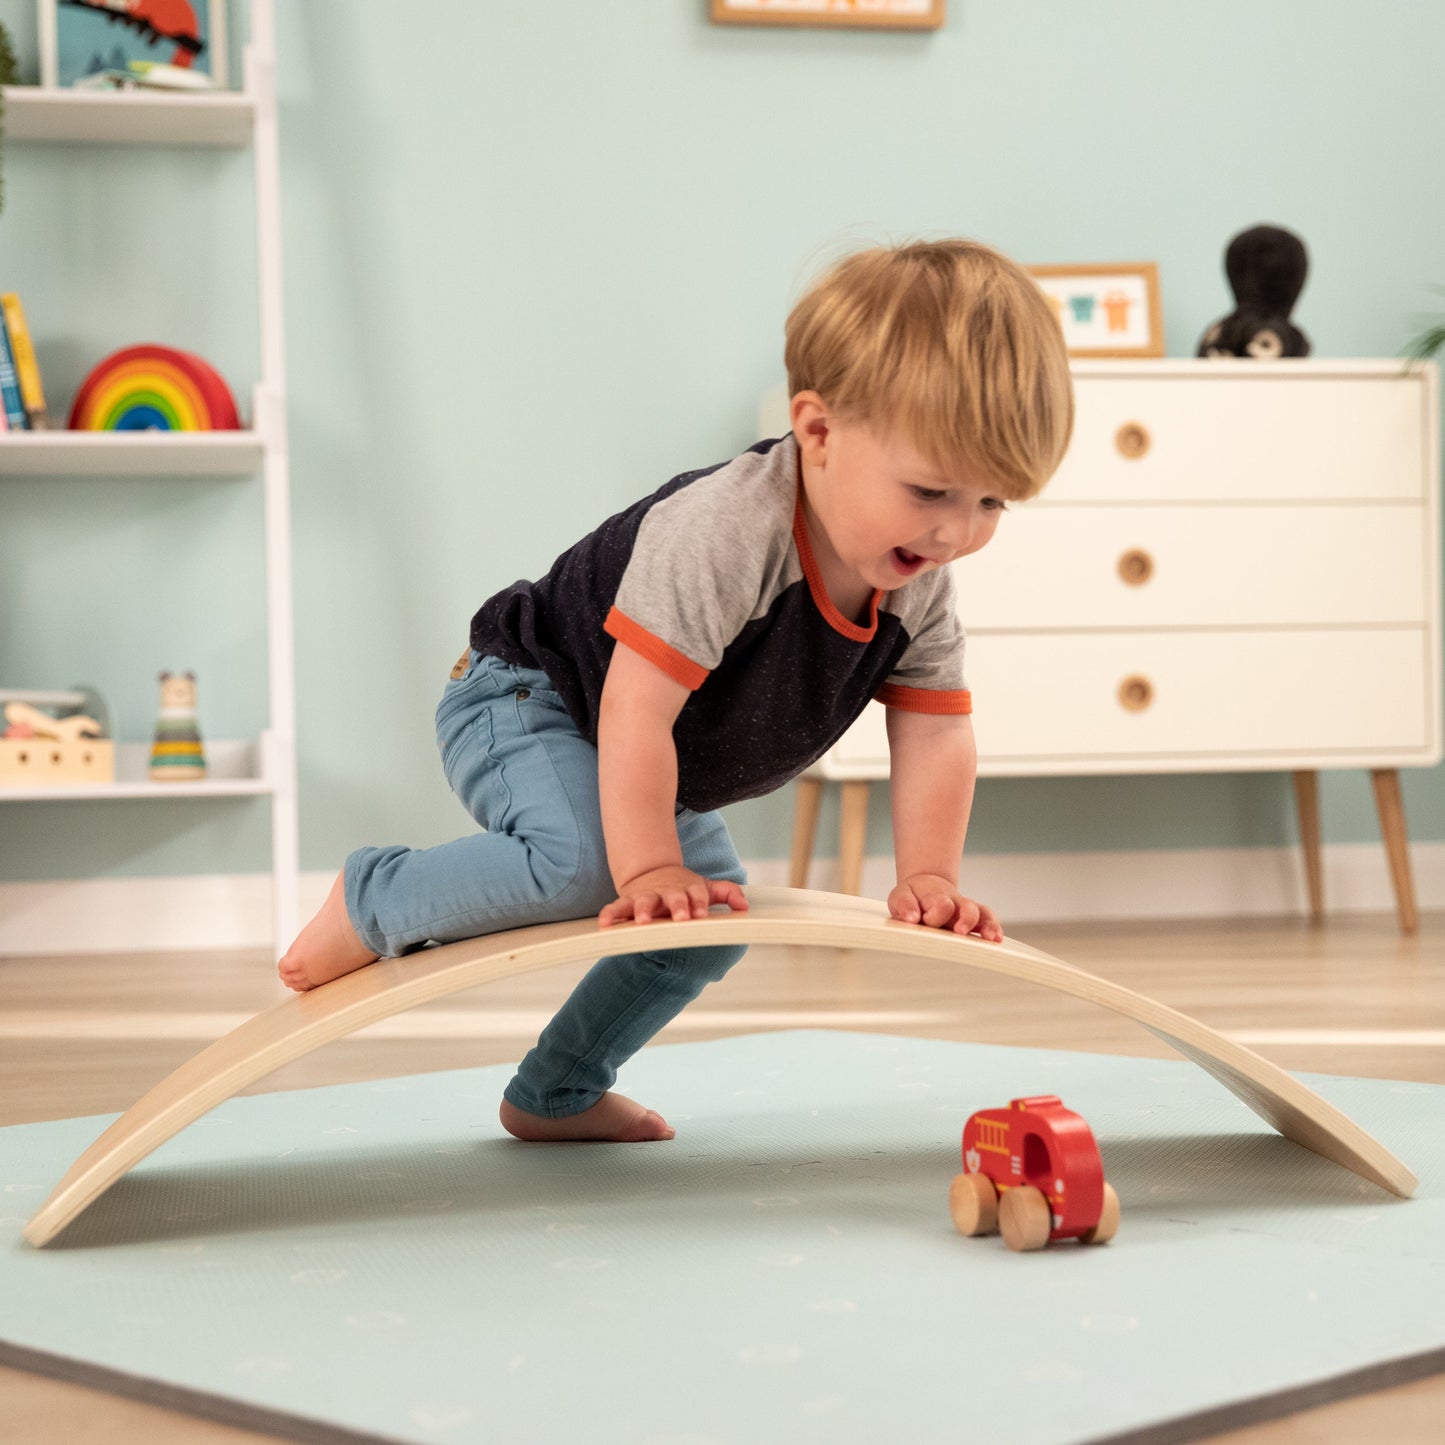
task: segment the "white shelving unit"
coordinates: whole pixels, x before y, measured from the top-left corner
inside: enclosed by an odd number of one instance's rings
[[[35,87],[6,87],[6,140],[17,142],[139,144],[156,144],[240,148],[252,142],[259,100],[247,77],[247,91],[203,94],[119,93],[91,92]],[[260,30],[253,20],[253,35]]]
[[[261,435],[250,431],[191,433],[97,432],[64,431],[0,433],[0,476],[111,476],[119,478],[139,476],[251,476],[264,466],[266,447]]]
[[[115,783],[103,785],[0,788],[0,801],[56,802],[117,799],[183,800],[269,795],[272,818],[273,929],[278,946],[294,934],[298,921],[299,855],[296,772],[293,617],[279,198],[279,152],[275,84],[274,0],[250,0],[250,39],[243,51],[243,90],[216,94],[101,93],[13,86],[4,90],[7,143],[249,147],[254,160],[261,368],[253,395],[252,430],[208,433],[99,433],[63,431],[0,434],[0,483],[7,477],[114,477],[119,486],[132,477],[260,477],[263,489],[268,658],[269,724],[257,739],[206,739],[208,778],[196,783],[152,783],[147,776],[148,744],[118,744]]]
[[[0,801],[68,801],[163,798],[168,800],[266,795],[274,792],[269,774],[260,756],[257,743],[243,740],[206,739],[207,778],[196,782],[155,783],[148,778],[149,743],[123,743],[116,746],[116,778],[113,783],[0,788]]]

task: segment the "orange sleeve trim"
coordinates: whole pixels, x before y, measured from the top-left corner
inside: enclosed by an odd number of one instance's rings
[[[915,713],[960,715],[972,713],[971,691],[943,691],[911,688],[885,683],[876,695],[876,700],[886,706]]]
[[[634,621],[614,606],[610,611],[604,623],[604,631],[655,665],[674,680],[693,691],[700,688],[709,675],[709,670],[700,666]]]

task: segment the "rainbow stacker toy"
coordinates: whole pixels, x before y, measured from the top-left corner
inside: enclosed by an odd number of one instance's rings
[[[188,431],[237,430],[241,426],[235,401],[225,381],[208,363],[191,353],[156,345],[137,345],[112,353],[89,372],[75,399],[68,422],[70,429],[112,431],[149,430]]]
[[[1082,1117],[1064,1107],[1057,1095],[1015,1098],[1006,1109],[976,1111],[965,1124],[962,1142],[964,1172],[954,1178],[949,1192],[950,1212],[958,1232],[971,1236],[1000,1232],[1009,1248],[1019,1252],[1040,1249],[1053,1240],[1075,1238],[1086,1244],[1104,1244],[1117,1233],[1120,1201],[1104,1177],[1101,1158],[1090,1127]]]

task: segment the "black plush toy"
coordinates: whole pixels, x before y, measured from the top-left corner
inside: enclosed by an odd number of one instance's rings
[[[1202,337],[1196,354],[1200,357],[1250,357],[1261,359],[1307,356],[1312,348],[1307,337],[1288,317],[1304,285],[1308,262],[1306,246],[1292,231],[1261,224],[1235,236],[1226,250],[1225,271],[1236,300],[1236,309],[1210,326]]]

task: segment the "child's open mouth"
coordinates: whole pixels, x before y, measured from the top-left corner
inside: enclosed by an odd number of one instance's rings
[[[891,555],[895,568],[901,573],[906,576],[915,574],[925,565],[926,559],[910,552],[905,549],[899,547],[894,549]]]

